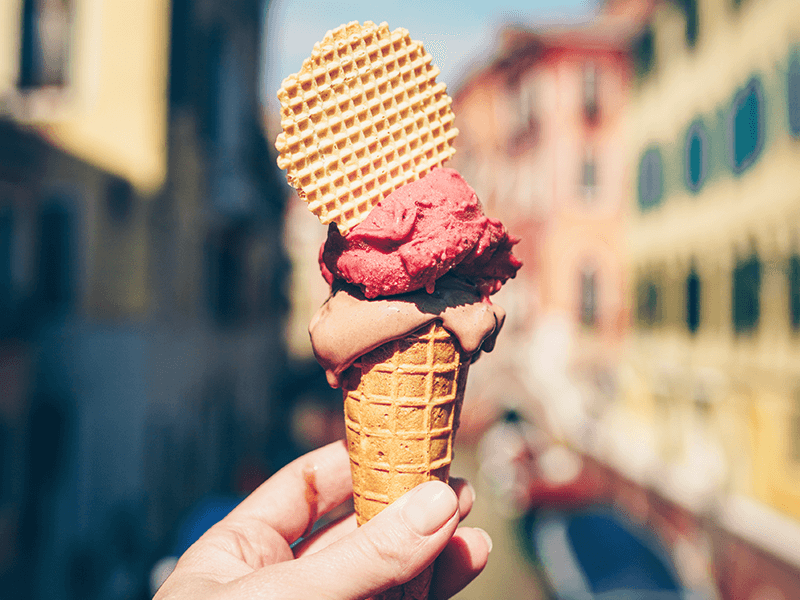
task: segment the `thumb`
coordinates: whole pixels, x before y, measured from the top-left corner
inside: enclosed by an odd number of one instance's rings
[[[331,575],[322,580],[329,591],[329,597],[339,600],[348,600],[367,597],[411,580],[435,560],[455,532],[459,520],[457,497],[450,486],[437,480],[420,485],[406,494],[367,523],[336,543],[308,558],[320,562],[315,568],[316,573],[326,567]]]
[[[279,565],[301,571],[279,579],[284,583],[294,582],[298,587],[298,597],[311,597],[335,600],[354,600],[368,597],[411,580],[435,560],[455,532],[459,519],[457,498],[450,485],[437,481],[431,481],[414,488],[361,527],[316,553]],[[295,597],[288,593],[285,597]]]

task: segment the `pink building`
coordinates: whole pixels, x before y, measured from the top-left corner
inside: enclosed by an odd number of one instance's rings
[[[496,58],[472,74],[454,94],[454,110],[460,132],[454,165],[474,187],[490,215],[500,218],[521,241],[517,252],[525,264],[513,285],[506,286],[497,301],[510,309],[505,342],[498,348],[515,356],[503,358],[520,383],[550,411],[549,395],[568,396],[573,400],[560,402],[563,414],[548,414],[549,425],[566,435],[596,409],[613,384],[615,367],[628,320],[624,271],[624,196],[627,176],[620,126],[631,78],[631,63],[628,53],[629,39],[635,33],[643,3],[608,2],[602,15],[589,24],[536,31],[513,27],[504,31]]]

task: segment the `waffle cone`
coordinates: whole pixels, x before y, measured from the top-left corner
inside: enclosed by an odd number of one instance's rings
[[[448,481],[454,441],[471,357],[461,349],[456,339],[436,321],[400,339],[389,342],[363,356],[345,374],[343,385],[346,432],[354,489],[354,505],[359,526],[369,520],[391,503],[418,485],[430,480]],[[408,584],[389,590],[378,598],[384,599],[427,599],[432,572],[432,565]]]

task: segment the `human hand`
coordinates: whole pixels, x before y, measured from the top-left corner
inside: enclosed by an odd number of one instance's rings
[[[347,500],[353,492],[346,446],[340,441],[312,452],[292,462],[269,479],[187,550],[153,600],[240,600],[258,598],[349,600],[363,599],[411,580],[438,556],[430,592],[431,599],[446,599],[458,592],[483,570],[492,544],[487,534],[479,529],[456,526],[470,512],[474,498],[470,487],[462,480],[452,479],[451,487],[437,481],[422,484],[399,499],[358,529],[353,513],[303,538],[316,519]]]

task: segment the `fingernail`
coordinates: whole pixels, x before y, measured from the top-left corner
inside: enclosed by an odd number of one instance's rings
[[[401,514],[406,524],[414,531],[420,535],[431,535],[444,525],[456,512],[458,503],[455,493],[448,485],[438,481],[432,481],[421,485],[416,489],[401,510]]]
[[[476,531],[480,533],[486,542],[489,550],[490,553],[494,545],[493,544],[492,539],[486,531],[480,528],[474,528]]]

